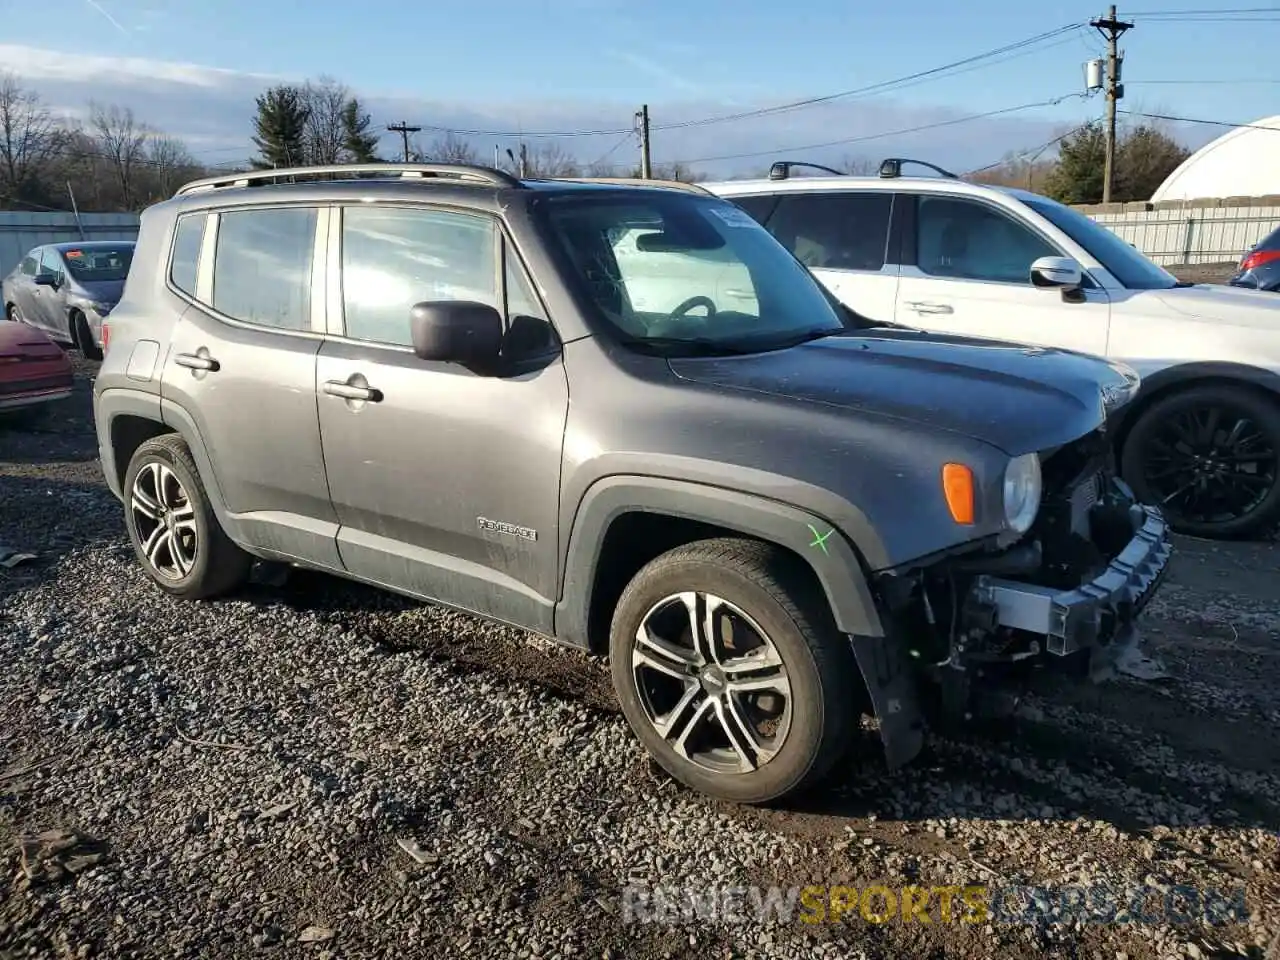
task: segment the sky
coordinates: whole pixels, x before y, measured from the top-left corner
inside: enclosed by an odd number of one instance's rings
[[[56,111],[83,118],[91,100],[128,106],[150,126],[184,139],[202,162],[228,164],[249,157],[254,96],[273,83],[329,74],[362,98],[379,128],[400,119],[426,128],[417,138],[424,149],[445,129],[462,130],[486,159],[497,145],[554,143],[583,162],[634,163],[639,155],[633,116],[643,102],[651,109],[653,162],[683,161],[712,176],[751,173],[782,157],[832,163],[846,158],[919,157],[962,172],[993,163],[1011,151],[1031,153],[1078,122],[1103,114],[1102,96],[1084,97],[1084,61],[1104,54],[1103,39],[1084,23],[1103,9],[1075,3],[929,0],[884,5],[815,0],[797,4],[711,0],[649,0],[643,7],[620,0],[496,0],[467,4],[356,4],[339,0],[51,0],[37,19],[28,0],[0,0],[0,69],[11,69]],[[1118,11],[1137,25],[1123,38],[1125,110],[1242,124],[1280,113],[1280,4],[1243,0],[1137,0],[1142,6]],[[909,82],[735,121],[691,123],[876,86],[1035,38],[1040,40]],[[1224,125],[1164,122],[1167,130],[1194,148],[1227,131]],[[383,155],[395,155],[399,135],[385,134]]]

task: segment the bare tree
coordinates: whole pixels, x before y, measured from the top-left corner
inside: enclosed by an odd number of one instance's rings
[[[146,165],[145,147],[151,132],[146,125],[136,120],[131,108],[124,108],[114,105],[105,106],[91,101],[90,108],[90,125],[95,136],[97,150],[112,168],[121,192],[121,201],[124,209],[131,210],[135,208],[135,190],[138,167]]]
[[[526,149],[525,175],[530,178],[550,178],[575,177],[581,175],[581,169],[577,161],[557,143],[547,142],[534,149]],[[516,173],[519,169],[519,154],[517,153]]]
[[[474,164],[478,162],[478,153],[472,144],[453,133],[448,132],[434,140],[426,153],[432,161],[443,163]]]
[[[879,163],[864,156],[847,156],[834,166],[846,174],[854,176],[866,176],[878,173]]]
[[[53,116],[42,104],[37,94],[22,87],[16,75],[6,71],[0,75],[0,191],[12,200],[22,200],[26,194],[32,191],[49,163],[59,152],[63,139],[61,129]]]
[[[322,76],[314,81],[309,81],[301,88],[302,100],[308,111],[305,132],[307,163],[319,165],[335,164],[342,161],[346,145],[346,126],[344,122],[344,115],[351,96],[347,87],[331,77]]]
[[[173,137],[156,135],[150,138],[146,146],[146,159],[149,166],[156,199],[170,197],[180,184],[198,177],[199,166],[182,140]]]

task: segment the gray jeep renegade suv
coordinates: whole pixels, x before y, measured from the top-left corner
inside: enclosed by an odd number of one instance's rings
[[[873,326],[835,303],[786,250],[737,207],[686,184],[518,180],[492,169],[434,164],[272,170],[198,181],[144,212],[133,267],[107,329],[107,353],[93,392],[102,463],[142,567],[160,588],[179,598],[210,598],[241,586],[255,559],[314,568],[475,613],[609,655],[620,705],[646,749],[682,783],[722,798],[760,803],[816,782],[839,761],[865,712],[875,714],[890,765],[908,762],[921,748],[926,716],[959,717],[1008,709],[1032,666],[1094,667],[1135,641],[1134,618],[1156,588],[1171,552],[1160,511],[1138,504],[1114,475],[1105,422],[1138,388],[1128,368],[1078,354]]]

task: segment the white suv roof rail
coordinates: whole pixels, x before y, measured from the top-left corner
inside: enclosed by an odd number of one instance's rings
[[[175,197],[221,188],[248,186],[286,178],[293,181],[331,177],[335,175],[380,174],[407,179],[443,179],[476,183],[509,188],[525,188],[524,184],[517,178],[500,170],[476,165],[420,163],[372,163],[368,164],[342,164],[288,168],[275,168],[233,173],[199,179],[181,186],[175,193]]]

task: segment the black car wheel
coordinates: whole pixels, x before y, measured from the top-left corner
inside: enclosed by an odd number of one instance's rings
[[[248,579],[252,559],[229,539],[220,526],[186,445],[177,436],[167,435],[144,442],[132,456],[124,478],[125,521],[136,556],[150,578],[165,592],[186,599],[208,599],[236,589]]]
[[[848,643],[835,628],[825,598],[792,556],[768,545],[751,541],[727,539],[698,542],[674,549],[646,565],[627,586],[615,610],[610,637],[611,673],[625,716],[648,751],[667,772],[687,786],[712,796],[744,803],[766,802],[818,783],[845,752],[858,726],[858,676]]]
[[[1218,539],[1239,539],[1263,536],[1272,531],[1280,520],[1280,404],[1248,388],[1223,385],[1207,385],[1173,393],[1156,401],[1142,413],[1127,437],[1122,454],[1122,472],[1140,499],[1161,507],[1174,530],[1194,536]]]
[[[22,317],[19,309],[16,304],[9,304],[6,308],[5,314],[7,319],[12,322],[22,322]]]

